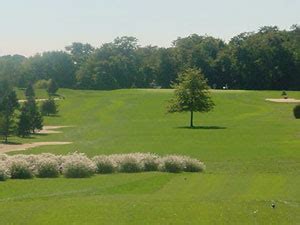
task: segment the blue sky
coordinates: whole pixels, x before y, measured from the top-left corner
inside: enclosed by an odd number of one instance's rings
[[[40,52],[50,50],[61,50],[67,45],[75,41],[90,43],[95,46],[99,46],[104,43],[112,41],[115,37],[125,35],[137,37],[142,45],[170,46],[172,41],[179,37],[183,37],[193,33],[212,35],[227,40],[243,31],[253,31],[264,25],[277,25],[283,29],[287,29],[293,24],[300,23],[300,0],[3,0],[0,4],[0,55],[13,54],[22,54],[28,56]]]

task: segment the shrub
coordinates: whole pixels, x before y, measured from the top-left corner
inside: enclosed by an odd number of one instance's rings
[[[117,167],[116,163],[113,158],[108,156],[103,155],[101,156],[97,156],[93,158],[94,163],[95,162],[97,169],[97,173],[104,174],[114,173],[117,169]]]
[[[12,179],[29,179],[33,178],[34,173],[30,166],[30,162],[29,164],[25,159],[15,157],[15,158],[10,159],[8,165],[9,163],[9,168],[10,174]]]
[[[296,119],[300,119],[300,105],[297,105],[295,106],[293,112],[294,110],[294,115]]]
[[[34,85],[35,88],[40,89],[47,89],[49,85],[50,81],[51,80],[38,80]]]
[[[157,171],[159,167],[160,162],[159,160],[159,156],[156,155],[156,154],[146,153],[148,154],[144,154],[143,157],[142,161],[143,165],[143,170],[146,171]]]
[[[193,159],[189,157],[184,157],[184,171],[187,172],[199,172],[204,171],[205,167],[205,165],[203,163],[196,159]]]
[[[53,115],[57,114],[58,113],[58,109],[57,109],[58,107],[53,98],[49,98],[49,99],[41,103],[41,111],[42,115],[46,116]]]
[[[0,161],[6,161],[8,159],[8,155],[4,154],[0,154]]]
[[[36,164],[37,170],[37,176],[41,178],[54,178],[59,176],[59,165],[57,161],[57,160],[50,158],[42,158],[38,159]]]
[[[0,181],[4,181],[9,178],[10,174],[9,175],[9,170],[5,162],[4,161],[0,161]]]
[[[174,155],[170,155],[170,156],[163,157],[161,161],[160,169],[163,171],[169,172],[172,173],[179,173],[183,171],[185,166],[184,159],[183,157]]]
[[[125,154],[119,156],[119,160],[117,161],[119,164],[119,170],[120,172],[129,173],[134,173],[141,172],[143,168],[143,167],[140,160],[139,161],[138,155],[134,154]]]
[[[96,169],[96,167],[93,161],[88,158],[85,154],[77,153],[73,153],[73,154],[63,157],[62,172],[65,177],[70,178],[83,178],[90,177],[95,173]]]

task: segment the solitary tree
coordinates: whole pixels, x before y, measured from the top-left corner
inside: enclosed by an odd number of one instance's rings
[[[209,85],[208,87],[207,82],[200,70],[194,69],[186,69],[184,72],[180,73],[177,80],[179,82],[171,86],[175,89],[175,96],[171,99],[170,104],[168,108],[168,113],[181,112],[190,112],[191,117],[190,118],[190,127],[192,128],[194,127],[193,120],[193,112],[207,112],[213,109],[214,104],[209,94]]]

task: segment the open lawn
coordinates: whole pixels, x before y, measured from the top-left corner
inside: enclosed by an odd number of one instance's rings
[[[300,225],[300,121],[293,118],[292,109],[295,104],[266,102],[266,98],[279,98],[282,92],[268,91],[213,91],[213,98],[217,106],[212,113],[195,115],[195,129],[188,129],[189,121],[189,114],[166,114],[166,103],[172,95],[172,90],[134,90],[94,91],[60,90],[60,94],[65,96],[65,100],[58,101],[60,108],[59,116],[45,118],[46,125],[75,126],[61,129],[64,133],[50,134],[39,134],[31,138],[23,139],[12,137],[9,141],[16,142],[55,141],[74,142],[70,145],[39,147],[25,152],[30,153],[50,152],[57,154],[65,154],[72,151],[84,152],[89,155],[136,152],[154,152],[162,155],[169,154],[183,154],[198,158],[207,165],[206,173],[192,174],[185,173],[179,174],[151,173],[103,175],[87,179],[36,179],[23,181],[11,180],[0,183],[0,225],[15,225],[72,224],[76,225],[111,224],[191,224],[200,225],[221,224],[236,225],[245,224],[254,225],[259,224]],[[300,92],[288,92],[290,98],[300,99]],[[45,93],[38,91],[38,97],[45,98]],[[277,206],[274,210],[271,206],[272,202]]]

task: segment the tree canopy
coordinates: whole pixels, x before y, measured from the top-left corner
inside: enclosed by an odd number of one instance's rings
[[[209,94],[209,86],[207,85],[207,81],[204,77],[202,73],[197,69],[187,69],[178,75],[177,83],[172,86],[175,90],[174,96],[171,100],[168,110],[169,113],[180,112],[190,112],[191,114],[190,127],[193,127],[193,112],[208,112],[214,108],[214,104]]]
[[[75,42],[65,48],[65,51],[59,51],[45,52],[28,58],[17,55],[0,57],[0,80],[6,80],[20,87],[25,87],[29,84],[33,84],[41,80],[53,80],[62,88],[98,89],[105,90],[136,87],[140,88],[157,87],[170,88],[172,83],[177,79],[177,74],[188,68],[194,68],[201,69],[210,86],[214,88],[220,88],[227,86],[231,89],[261,89],[284,90],[300,90],[300,30],[299,25],[294,25],[288,30],[281,30],[275,26],[262,27],[256,32],[244,32],[232,38],[228,43],[212,36],[193,34],[187,37],[177,38],[171,47],[166,48],[154,46],[139,46],[137,38],[125,36],[117,38],[110,43],[106,43],[99,47],[93,47],[92,45]]]

